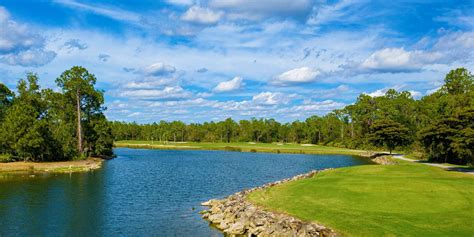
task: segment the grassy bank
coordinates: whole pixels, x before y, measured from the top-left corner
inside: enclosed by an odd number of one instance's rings
[[[341,148],[308,144],[292,144],[270,143],[248,143],[244,142],[240,143],[235,142],[229,143],[210,143],[204,142],[200,143],[194,142],[179,142],[175,143],[171,142],[167,143],[163,143],[147,141],[135,141],[127,140],[125,141],[117,141],[113,144],[117,147],[142,148],[151,149],[180,149],[189,150],[193,149],[198,150],[226,150],[230,151],[253,152],[287,153],[304,154],[336,154],[359,155],[367,154],[366,151]]]
[[[400,164],[388,166],[374,165],[358,166],[324,171],[312,178],[287,183],[264,190],[251,193],[248,199],[252,202],[269,210],[287,213],[307,221],[315,221],[333,229],[345,236],[474,236],[474,176],[455,172],[445,171],[439,168],[405,162]]]
[[[88,171],[100,168],[102,165],[103,159],[97,158],[90,158],[86,160],[73,161],[51,162],[24,162],[20,161],[18,162],[0,163],[0,172],[5,172],[9,173],[18,172],[39,172],[58,173],[62,173],[81,172]]]

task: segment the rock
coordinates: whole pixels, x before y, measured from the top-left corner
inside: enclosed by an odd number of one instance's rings
[[[209,207],[209,210],[200,212],[203,218],[206,218],[218,228],[227,234],[232,236],[236,235],[261,236],[337,236],[335,232],[323,226],[312,223],[307,223],[293,217],[283,214],[277,214],[259,209],[255,206],[246,200],[246,196],[253,191],[260,190],[290,181],[312,177],[320,171],[311,171],[311,172],[261,186],[233,194],[222,200],[217,200],[213,199],[200,204]]]
[[[202,201],[201,206],[210,206],[214,205],[219,202],[219,201],[215,199],[212,199],[205,202],[203,202]]]
[[[240,222],[237,222],[233,224],[227,229],[224,231],[228,234],[235,235],[239,235],[244,234],[245,230],[245,229],[244,225]]]
[[[394,165],[399,163],[395,161],[392,157],[388,156],[381,156],[377,157],[371,160],[374,162],[381,165]]]
[[[218,225],[217,224],[217,228],[222,229],[220,230],[224,230],[230,227],[228,222],[224,220]]]
[[[208,219],[213,223],[218,224],[222,222],[224,218],[224,215],[219,213],[220,214],[214,214],[209,216]]]

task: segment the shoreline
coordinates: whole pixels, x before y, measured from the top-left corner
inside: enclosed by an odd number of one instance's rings
[[[247,195],[255,191],[264,189],[287,182],[310,178],[323,171],[332,169],[326,169],[322,170],[314,170],[307,173],[266,184],[246,190],[241,191],[219,200],[214,199],[201,203],[209,209],[200,212],[203,218],[209,222],[225,234],[233,236],[237,235],[260,236],[339,236],[336,232],[322,225],[307,221],[303,221],[295,217],[282,213],[278,213],[267,211],[260,207],[253,204],[246,199]]]
[[[85,172],[93,170],[100,169],[105,159],[94,157],[92,157],[85,160],[69,161],[45,162],[26,162],[20,161],[4,163],[0,163],[0,173],[16,174],[17,173],[23,174],[26,173],[66,173]]]
[[[233,144],[218,143],[214,146],[206,147],[202,146],[198,143],[187,143],[155,144],[143,144],[121,143],[114,143],[114,148],[148,149],[165,150],[210,150],[242,152],[267,153],[299,154],[330,155],[352,155],[364,157],[372,157],[373,152],[362,150],[355,150],[346,148],[342,148],[318,145],[308,146],[301,146],[301,148],[289,147],[259,147],[258,144],[249,144],[244,146]],[[320,147],[330,148],[335,150],[328,150],[320,149]],[[190,144],[188,145],[181,145],[183,144]],[[257,145],[254,147],[251,145]]]

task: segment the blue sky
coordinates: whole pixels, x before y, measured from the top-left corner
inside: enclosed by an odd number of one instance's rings
[[[108,118],[112,120],[135,121],[142,123],[164,120],[181,120],[188,122],[216,121],[231,117],[238,120],[254,117],[274,118],[282,122],[305,118],[315,114],[321,115],[354,102],[359,94],[380,95],[390,88],[410,91],[415,98],[431,93],[441,85],[445,74],[451,69],[462,66],[474,71],[474,0],[462,1],[377,1],[351,0],[333,1],[311,0],[195,0],[140,1],[42,0],[1,0],[0,7],[0,80],[11,88],[29,71],[39,73],[41,86],[55,88],[54,80],[63,71],[75,65],[84,66],[98,77],[97,87],[105,91]]]

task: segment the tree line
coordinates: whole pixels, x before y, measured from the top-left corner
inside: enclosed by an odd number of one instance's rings
[[[96,77],[84,68],[76,66],[63,72],[56,80],[56,84],[60,89],[60,93],[50,89],[41,89],[38,83],[38,75],[29,72],[24,79],[19,80],[17,87],[17,93],[12,92],[8,87],[0,83],[0,152],[7,161],[15,160],[34,161],[52,161],[84,159],[90,156],[109,156],[113,155],[112,149],[113,141],[111,126],[103,113],[105,109],[103,91],[95,89]]]
[[[355,103],[329,113],[323,116],[312,116],[303,121],[294,121],[290,123],[281,123],[273,119],[256,119],[235,121],[231,118],[217,122],[192,123],[188,124],[180,121],[161,121],[148,124],[140,124],[115,121],[110,122],[115,140],[143,140],[160,142],[182,142],[186,141],[199,142],[258,142],[309,143],[363,149],[369,149],[385,147],[391,151],[397,148],[423,151],[425,155],[432,161],[456,163],[460,164],[473,163],[474,137],[474,103],[473,76],[466,68],[459,68],[449,72],[445,77],[444,84],[439,90],[418,100],[414,99],[408,91],[399,92],[393,89],[388,90],[383,96],[373,97],[362,93],[358,98]]]

